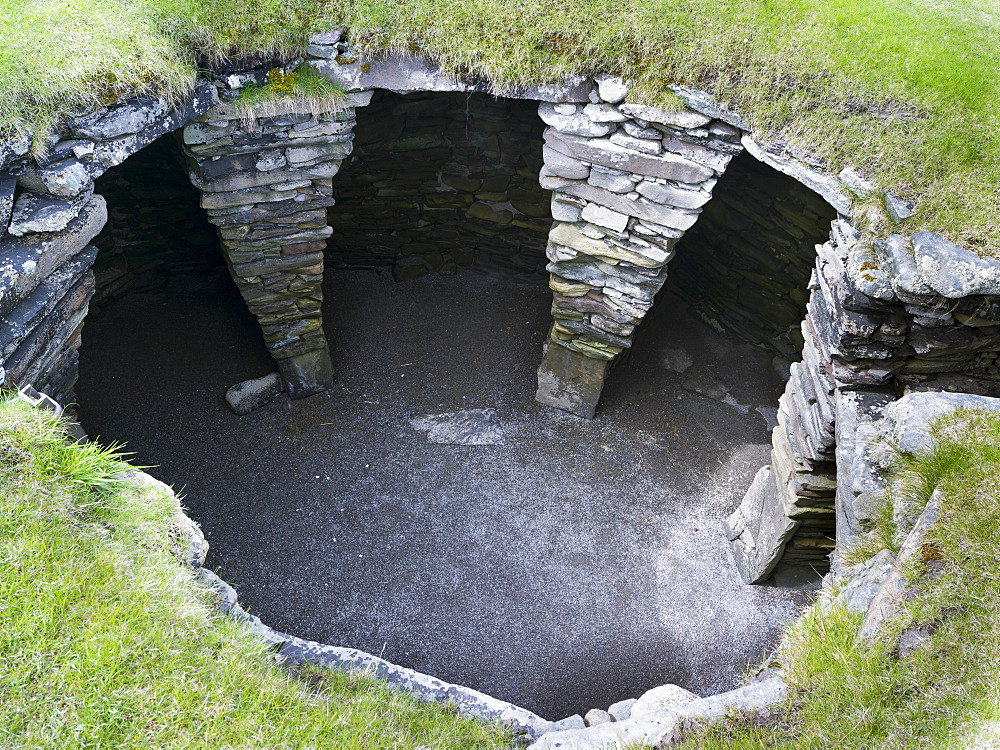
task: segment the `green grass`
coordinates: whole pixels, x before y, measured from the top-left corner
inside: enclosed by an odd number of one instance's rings
[[[983,412],[963,412],[939,421],[934,427],[935,447],[917,456],[903,456],[898,470],[913,498],[923,505],[937,486],[945,496],[939,521],[928,533],[927,544],[940,557],[940,571],[923,577],[918,594],[873,646],[855,642],[862,616],[839,609],[812,608],[786,632],[781,649],[786,675],[796,692],[779,721],[769,726],[751,726],[741,721],[713,728],[687,742],[687,747],[716,748],[728,747],[875,748],[989,746],[1000,734],[1000,414]],[[897,636],[906,625],[933,623],[936,629],[929,643],[903,659],[893,653]],[[907,576],[915,581],[925,562],[914,563]]]
[[[417,0],[0,0],[0,130],[22,122],[45,127],[70,108],[152,89],[178,95],[190,88],[197,65],[222,58],[262,52],[288,57],[301,50],[310,31],[339,26],[350,27],[353,39],[367,51],[422,50],[451,70],[489,79],[500,87],[555,79],[570,71],[620,73],[636,83],[635,96],[652,102],[668,99],[668,84],[683,83],[705,88],[751,118],[755,132],[809,147],[828,160],[832,172],[851,164],[876,179],[881,186],[918,201],[918,213],[902,230],[936,229],[982,253],[1000,254],[1000,9],[993,0],[685,0]],[[867,210],[874,234],[892,230],[874,199]]]
[[[169,530],[180,511],[175,496],[165,492],[140,492],[119,480],[123,465],[111,449],[71,445],[57,432],[52,416],[17,402],[1,401],[0,406],[0,747],[94,747],[127,748],[192,747],[487,748],[508,746],[510,740],[496,728],[457,716],[451,707],[417,704],[368,676],[306,670],[294,677],[276,666],[263,645],[238,624],[215,613],[206,592],[171,555]]]

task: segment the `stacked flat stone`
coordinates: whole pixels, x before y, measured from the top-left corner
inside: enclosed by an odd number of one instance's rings
[[[551,191],[553,224],[547,249],[555,320],[540,374],[538,400],[591,417],[610,361],[631,344],[631,337],[666,279],[666,267],[681,236],[695,223],[719,176],[735,154],[742,150],[739,128],[691,109],[673,111],[623,102],[628,89],[619,79],[603,78],[588,104],[541,102],[538,113],[547,124],[540,184]],[[580,355],[595,361],[583,364]]]
[[[802,327],[805,342],[802,361],[792,366],[792,376],[781,402],[780,427],[773,435],[772,465],[759,473],[740,507],[725,524],[743,580],[752,583],[763,581],[780,561],[809,563],[819,568],[822,555],[849,544],[871,521],[871,503],[885,485],[866,468],[877,435],[872,425],[880,419],[883,409],[901,392],[911,390],[950,390],[990,396],[1000,393],[1000,373],[996,366],[996,351],[1000,343],[1000,261],[985,259],[930,232],[920,232],[908,239],[896,234],[867,247],[848,220],[835,220],[828,242],[818,246],[807,316]],[[830,534],[832,509],[836,532]]]
[[[542,122],[538,119],[534,103],[476,95],[446,93],[399,95],[378,91],[361,117],[349,168],[339,174],[333,185],[338,204],[328,213],[337,241],[328,251],[328,261],[342,268],[391,267],[398,281],[435,272],[446,275],[468,267],[482,272],[537,280],[544,272],[546,239],[551,223],[548,192],[539,186]]]
[[[808,299],[807,285],[815,262],[815,240],[828,234],[831,222],[838,214],[823,198],[744,153],[731,162],[698,220],[678,244],[675,258],[671,262],[672,287],[689,303],[689,309],[709,324],[727,331],[756,346],[766,348],[788,360],[797,359],[802,346],[800,326]]]
[[[73,401],[83,322],[96,285],[91,267],[98,251],[91,243],[108,220],[104,198],[94,193],[94,180],[140,149],[196,117],[218,101],[215,87],[202,81],[186,101],[175,105],[165,99],[139,98],[73,115],[44,139],[44,152],[31,153],[32,133],[22,133],[0,144],[0,365],[9,386],[31,385],[64,405]]]
[[[202,192],[201,204],[217,231],[233,277],[249,307],[261,325],[267,347],[276,361],[291,398],[302,398],[330,387],[334,373],[322,324],[323,251],[332,232],[326,221],[326,209],[334,203],[332,181],[344,158],[351,153],[354,121],[354,103],[366,103],[370,95],[353,98],[337,111],[311,113],[304,104],[299,111],[250,118],[232,104],[220,104],[184,130],[183,138],[192,181]]]

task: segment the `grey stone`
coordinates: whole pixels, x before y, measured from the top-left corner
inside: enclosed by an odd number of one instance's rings
[[[426,432],[427,441],[431,443],[454,445],[501,445],[504,441],[504,431],[496,415],[495,410],[486,408],[465,410],[450,413],[425,415],[410,420],[411,428],[421,432]]]
[[[736,152],[742,151],[742,145],[735,146],[735,150],[724,151],[673,137],[664,137],[662,141],[665,150],[682,156],[690,161],[700,164],[721,174],[729,164]]]
[[[587,727],[590,727],[615,721],[609,712],[599,709],[594,708],[589,710],[584,716],[584,720]]]
[[[663,138],[663,132],[653,127],[644,127],[639,125],[633,121],[625,121],[621,126],[625,133],[632,138],[661,141]]]
[[[612,133],[609,139],[613,144],[620,146],[624,148],[652,155],[659,155],[663,150],[660,141],[646,139],[636,138],[620,132]]]
[[[0,174],[0,239],[6,234],[8,225],[11,217],[14,203],[14,197],[17,181],[14,176],[5,174]]]
[[[787,687],[782,678],[766,674],[764,678],[728,692],[695,700],[685,704],[643,717],[636,717],[584,729],[546,733],[528,750],[574,750],[616,748],[635,745],[657,747],[673,746],[681,741],[681,725],[685,720],[698,719],[712,722],[722,719],[731,711],[759,714],[768,711],[769,707],[784,700],[787,693]]]
[[[550,213],[554,221],[572,223],[579,220],[582,212],[580,205],[559,200],[554,194],[551,203]]]
[[[608,712],[614,721],[622,722],[630,718],[633,707],[638,699],[630,698],[614,703],[609,707]]]
[[[952,300],[972,295],[1000,295],[1000,262],[992,258],[982,258],[972,251],[948,241],[938,233],[923,231],[915,234],[911,238],[917,268],[924,282],[939,294]]]
[[[14,208],[8,230],[11,235],[18,236],[38,232],[56,232],[65,229],[80,212],[90,196],[90,191],[76,198],[59,198],[43,193],[25,191],[19,198]]]
[[[897,197],[887,190],[884,195],[886,210],[891,220],[897,225],[914,215],[915,207],[913,203]]]
[[[877,240],[874,244],[874,250],[879,256],[881,267],[885,272],[894,291],[898,294],[913,296],[923,296],[931,294],[931,289],[925,284],[916,262],[909,240],[899,235],[891,235],[883,240]]]
[[[614,144],[607,140],[581,138],[548,130],[545,134],[545,142],[555,150],[572,157],[622,171],[646,176],[657,177],[691,183],[699,183],[713,176],[714,171],[680,156],[668,153],[658,156],[654,156],[638,153]]]
[[[328,347],[324,341],[322,347],[291,356],[277,358],[280,374],[290,398],[299,399],[327,390],[333,385],[333,368]]]
[[[311,65],[325,76],[339,83],[349,92],[366,90],[383,89],[402,94],[430,91],[480,91],[486,93],[493,93],[489,85],[479,82],[470,82],[448,76],[440,67],[426,58],[401,54],[391,54],[375,59],[362,59],[358,57],[354,62],[343,64],[335,60],[325,59],[317,60]],[[585,76],[568,75],[563,83],[543,84],[496,92],[509,97],[550,102],[588,102],[592,84]]]
[[[343,39],[343,30],[337,29],[312,35],[309,39],[309,43],[312,44],[328,46],[335,45]]]
[[[43,235],[44,239],[6,237],[0,240],[0,316],[5,316],[45,278],[68,259],[81,251],[99,232],[106,222],[107,214],[105,201],[101,196],[93,195],[87,201],[80,214],[61,232],[49,235]]]
[[[723,525],[727,537],[731,543],[737,568],[744,582],[748,584],[758,583],[767,577],[781,558],[786,543],[801,525],[801,521],[789,518],[785,513],[775,477],[770,466],[765,466],[759,470],[739,507],[726,520]]]
[[[889,550],[882,550],[878,554],[858,565],[843,571],[839,577],[843,585],[834,602],[853,612],[866,613],[880,588],[888,578],[895,561],[895,555]]]
[[[550,174],[571,180],[582,179],[587,179],[592,168],[580,160],[566,155],[547,146],[543,146],[543,160],[546,171]]]
[[[622,78],[614,76],[601,75],[596,77],[596,81],[600,98],[606,102],[616,104],[623,101],[627,95],[629,90],[629,86]]]
[[[928,392],[917,392],[908,394],[886,406],[883,433],[887,439],[901,451],[905,453],[913,453],[930,448],[933,443],[928,431],[931,422],[958,409],[984,409],[992,411],[1000,411],[1000,399],[964,393]]]
[[[586,182],[596,187],[611,191],[611,192],[621,194],[630,192],[635,189],[635,181],[631,176],[616,170],[610,170],[599,167],[595,167],[590,170],[590,174]]]
[[[843,185],[852,193],[862,199],[866,198],[873,194],[876,188],[874,184],[860,175],[857,171],[850,167],[842,169],[838,176]]]
[[[899,553],[887,578],[875,595],[861,626],[858,636],[859,641],[869,640],[877,636],[882,623],[894,616],[902,601],[908,584],[902,573],[907,565],[922,549],[927,532],[936,521],[939,515],[943,497],[940,489],[936,489],[921,514],[901,545]]]
[[[634,200],[584,183],[573,183],[559,187],[560,192],[581,198],[589,202],[598,204],[618,212],[674,229],[682,231],[689,229],[697,220],[699,214],[698,210],[684,210],[641,200]]]
[[[55,308],[62,306],[64,298],[78,286],[82,278],[93,264],[97,254],[97,248],[88,245],[83,250],[64,262],[43,280],[38,285],[20,304],[0,318],[0,355],[5,358],[11,355],[38,325],[42,324]]]
[[[596,123],[618,123],[626,121],[630,118],[621,112],[618,108],[610,104],[600,103],[591,103],[584,106],[583,110],[583,114]]]
[[[538,385],[536,401],[588,419],[593,418],[609,368],[609,362],[585,356],[549,341],[538,371]]]
[[[670,85],[670,90],[687,104],[691,108],[711,118],[720,120],[742,131],[747,131],[751,130],[749,123],[741,116],[720,106],[705,92],[682,85]]]
[[[75,159],[70,159],[46,168],[29,170],[19,178],[20,184],[26,188],[41,193],[48,193],[58,197],[74,198],[93,189],[93,181],[85,165]]]
[[[262,377],[241,382],[229,388],[225,395],[226,402],[232,411],[238,415],[245,415],[273,401],[283,391],[283,385],[281,377],[277,372]]]
[[[581,218],[585,221],[605,227],[617,232],[623,232],[628,224],[629,216],[617,212],[594,203],[588,203],[582,211]]]
[[[0,172],[5,171],[9,165],[18,159],[26,155],[30,149],[32,144],[32,133],[18,130],[14,133],[6,136],[0,142]]]
[[[587,725],[583,717],[577,714],[570,716],[552,723],[548,731],[565,731],[570,730],[585,729]]]
[[[570,114],[560,114],[557,108],[561,105],[541,102],[538,109],[539,116],[549,126],[562,133],[589,138],[604,136],[614,131],[616,126],[603,122],[596,122],[581,112]]]
[[[155,98],[140,98],[76,120],[72,124],[73,132],[82,137],[106,140],[137,133],[159,121],[168,112],[169,104],[165,99]]]
[[[637,192],[642,196],[653,202],[658,204],[690,209],[699,208],[709,201],[712,193],[700,190],[688,190],[679,188],[672,185],[643,181],[636,188]]]
[[[625,103],[619,106],[622,112],[633,117],[650,122],[681,128],[699,128],[709,123],[712,118],[693,110],[686,110],[672,111],[662,108],[630,103]]]
[[[817,171],[794,159],[773,154],[749,135],[744,135],[741,142],[745,149],[760,161],[791,177],[819,195],[842,215],[849,216],[851,211],[852,198],[844,192],[838,179],[830,175]]]
[[[684,704],[699,698],[699,696],[676,685],[670,684],[665,684],[649,690],[640,697],[632,708],[631,718],[638,718],[661,712]]]

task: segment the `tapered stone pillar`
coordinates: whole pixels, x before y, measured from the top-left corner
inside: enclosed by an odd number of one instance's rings
[[[593,417],[611,362],[631,344],[633,333],[652,305],[657,292],[665,281],[675,244],[696,221],[726,165],[742,148],[739,128],[714,116],[690,109],[671,111],[623,102],[628,88],[618,79],[600,79],[590,103],[539,104],[539,115],[547,125],[543,149],[544,165],[539,177],[541,186],[552,191],[552,223],[547,250],[554,319],[538,373],[537,401],[587,418]]]
[[[323,251],[332,230],[327,224],[326,209],[333,204],[332,178],[352,149],[354,110],[351,106],[332,112],[294,111],[247,120],[230,105],[219,105],[184,129],[183,139],[191,180],[202,192],[201,204],[217,229],[230,271],[248,306],[260,323],[267,348],[275,359],[289,396],[300,399],[331,387],[334,370],[322,322]]]

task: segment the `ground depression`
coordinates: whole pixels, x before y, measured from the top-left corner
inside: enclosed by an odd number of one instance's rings
[[[208,564],[238,589],[242,604],[275,628],[317,641],[360,648],[408,667],[479,689],[554,719],[636,695],[670,681],[703,695],[733,687],[749,662],[759,661],[803,599],[803,591],[740,583],[720,527],[770,453],[768,414],[781,388],[767,356],[693,321],[669,290],[608,382],[596,420],[583,420],[534,403],[535,371],[549,321],[550,294],[544,285],[467,274],[394,283],[387,273],[327,271],[324,318],[338,373],[334,390],[299,402],[281,398],[247,417],[234,416],[221,397],[231,384],[273,370],[254,321],[228,279],[218,274],[176,277],[163,293],[130,295],[87,325],[78,392],[82,422],[91,435],[127,442],[138,463],[157,465],[150,473],[180,489],[212,545]]]

